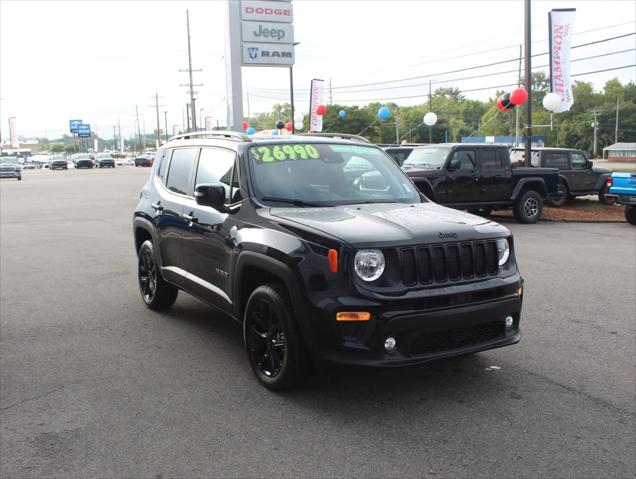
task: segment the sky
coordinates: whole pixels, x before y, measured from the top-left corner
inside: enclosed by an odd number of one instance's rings
[[[15,117],[19,136],[57,138],[67,132],[69,119],[80,118],[102,137],[112,138],[114,125],[120,124],[123,137],[134,135],[136,107],[142,130],[150,133],[156,128],[155,93],[159,95],[161,128],[167,111],[169,132],[176,123],[181,130],[188,93],[188,74],[178,70],[188,68],[185,9],[189,9],[193,68],[203,70],[195,73],[198,117],[209,117],[223,125],[226,117],[225,54],[227,14],[226,0],[172,1],[62,1],[0,0],[0,135],[8,137],[8,117]],[[312,77],[331,81],[333,103],[360,105],[375,101],[412,105],[427,102],[429,79],[435,87],[458,87],[466,97],[483,100],[493,98],[497,86],[516,83],[519,49],[523,41],[524,6],[521,0],[480,1],[297,0],[293,2],[296,49],[294,76],[296,106],[306,113],[309,109],[308,90]],[[576,8],[573,45],[600,42],[572,50],[572,72],[580,80],[592,82],[598,91],[608,79],[618,77],[623,83],[636,80],[636,67],[604,72],[592,72],[636,64],[636,26],[636,3],[632,1],[593,0],[549,1],[532,0],[532,53],[547,53],[548,13],[552,8]],[[243,67],[244,114],[250,113],[270,111],[274,104],[289,101],[289,69]],[[547,71],[548,56],[533,57],[533,71]],[[486,64],[491,65],[462,72],[451,72]]]

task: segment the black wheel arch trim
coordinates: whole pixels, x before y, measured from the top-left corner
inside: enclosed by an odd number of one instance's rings
[[[547,188],[545,182],[542,178],[523,178],[518,181],[512,194],[511,198],[514,202],[520,195],[524,188],[528,185],[536,186],[540,185],[539,188],[532,188],[540,194],[543,198],[547,198]]]
[[[611,177],[611,173],[600,173],[597,178],[595,183],[593,189],[599,192],[599,194],[602,190],[606,182],[607,178]]]
[[[157,236],[156,231],[153,224],[148,220],[140,216],[135,216],[133,220],[134,241],[134,245],[136,254],[138,254],[137,243],[137,235],[139,229],[146,231],[150,236],[155,247],[154,249],[157,257],[158,267],[160,268],[164,265],[161,258],[161,254],[158,247],[158,240]]]

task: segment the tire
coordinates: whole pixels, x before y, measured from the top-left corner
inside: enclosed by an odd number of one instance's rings
[[[22,177],[20,176],[18,177],[17,178],[18,181],[22,181]]]
[[[551,199],[549,201],[550,205],[554,207],[560,207],[564,205],[568,199],[569,193],[567,186],[563,181],[560,181],[558,185],[558,191],[562,193],[562,194],[559,200],[555,200]]]
[[[148,308],[155,310],[166,309],[173,305],[176,300],[178,292],[178,288],[164,281],[159,271],[152,241],[147,240],[140,246],[138,257],[138,282],[142,299]]]
[[[636,207],[632,205],[626,205],[625,208],[625,215],[626,221],[632,225],[636,225]]]
[[[285,289],[278,285],[262,285],[255,289],[251,294],[246,304],[243,324],[244,342],[248,359],[253,371],[260,383],[270,390],[283,390],[296,388],[303,384],[310,376],[309,360],[290,305]]]
[[[599,192],[598,199],[599,197],[599,202],[605,205],[611,205],[614,203],[608,199],[607,200],[606,195],[608,191],[607,183],[605,183],[602,187]]]
[[[493,209],[492,207],[483,207],[481,208],[474,208],[468,209],[468,212],[472,214],[480,216],[485,217],[489,216],[492,213]]]
[[[534,190],[526,190],[517,200],[514,205],[514,216],[518,222],[528,224],[533,224],[537,222],[541,215],[543,207],[543,201],[540,194]]]

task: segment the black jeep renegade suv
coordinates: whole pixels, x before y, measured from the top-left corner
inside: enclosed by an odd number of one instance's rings
[[[154,310],[172,306],[180,289],[203,299],[242,323],[248,359],[258,379],[269,389],[283,389],[298,385],[306,378],[315,362],[387,367],[402,366],[514,344],[520,340],[519,322],[522,303],[522,281],[515,260],[511,231],[489,220],[437,205],[422,195],[389,156],[376,146],[340,138],[294,136],[257,139],[233,132],[203,132],[176,136],[161,148],[133,217],[140,293],[146,305]]]

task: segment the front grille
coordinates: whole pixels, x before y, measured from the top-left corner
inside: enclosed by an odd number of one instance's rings
[[[400,248],[401,276],[402,282],[405,286],[439,284],[467,279],[485,278],[497,274],[499,270],[496,243],[495,241],[475,241],[469,242],[453,243],[429,246]]]
[[[428,334],[424,334],[414,340],[410,348],[410,355],[431,354],[465,348],[489,342],[498,339],[503,338],[505,334],[505,330],[503,322],[499,321],[455,329],[436,332]]]

